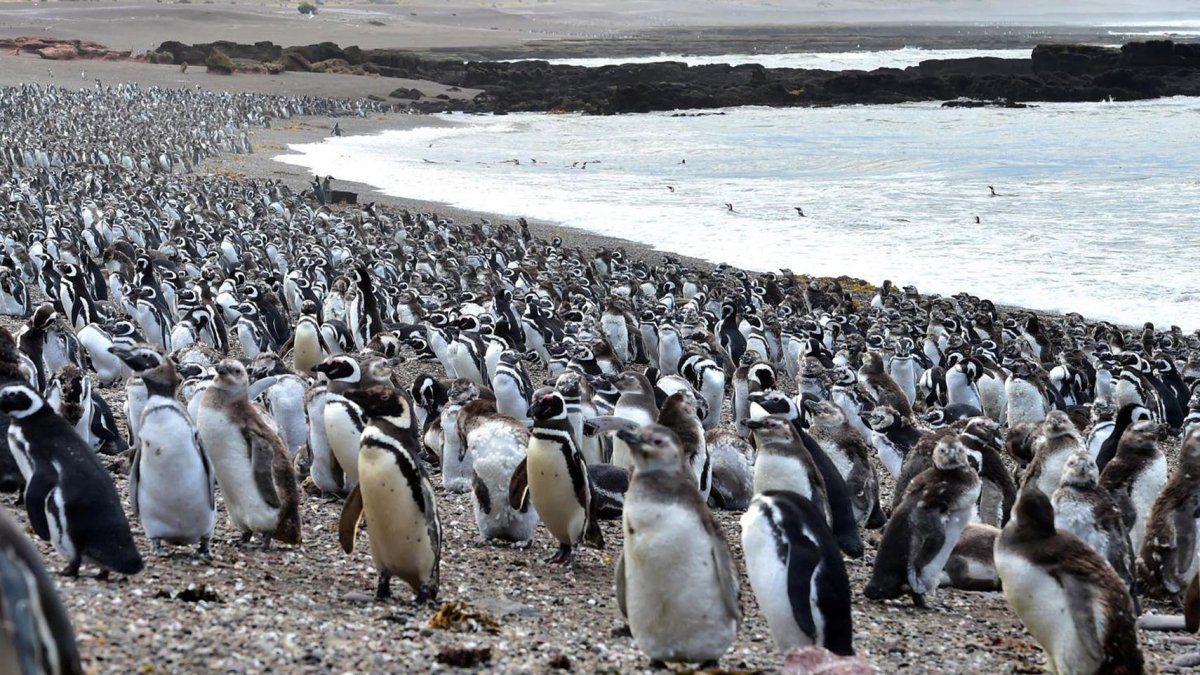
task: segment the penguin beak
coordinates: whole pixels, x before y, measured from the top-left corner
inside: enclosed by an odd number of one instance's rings
[[[641,445],[641,440],[639,435],[636,431],[623,429],[616,432],[616,437],[623,441],[633,449]]]
[[[749,429],[754,430],[765,428],[765,424],[764,420],[758,419],[748,419],[743,421],[744,426]]]

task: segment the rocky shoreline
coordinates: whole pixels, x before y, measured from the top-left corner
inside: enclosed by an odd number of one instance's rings
[[[164,42],[146,58],[152,62],[202,65],[215,49],[229,56],[239,70],[334,72],[427,80],[451,87],[480,89],[482,93],[469,100],[429,99],[410,88],[399,88],[392,96],[424,112],[456,111],[501,113],[518,111],[611,114],[686,109],[708,109],[747,105],[782,107],[851,104],[886,104],[938,100],[1077,102],[1144,99],[1182,95],[1200,95],[1200,45],[1160,40],[1128,43],[1121,48],[1057,44],[1036,46],[1029,59],[975,58],[925,61],[905,69],[883,68],[867,72],[766,68],[757,64],[689,66],[679,62],[628,64],[592,68],[551,64],[544,61],[497,62],[439,59],[393,49],[363,49],[326,43],[285,48],[270,42],[243,44],[229,42],[197,43]]]

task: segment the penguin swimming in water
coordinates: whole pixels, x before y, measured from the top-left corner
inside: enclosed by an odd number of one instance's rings
[[[136,574],[142,570],[143,562],[133,538],[113,481],[90,447],[74,433],[68,422],[54,412],[41,396],[26,385],[15,384],[0,388],[0,410],[10,418],[8,433],[9,447],[18,455],[24,457],[30,468],[25,494],[26,509],[35,533],[52,543],[55,549],[68,563],[62,574],[76,577],[84,561],[100,566],[102,578],[111,570],[123,574]]]
[[[713,666],[728,649],[735,638],[741,618],[737,572],[726,541],[683,464],[679,442],[667,428],[653,424],[638,430],[619,432],[632,451],[635,467],[626,497],[623,519],[624,547],[618,559],[615,577],[618,606],[628,621],[633,640],[655,666],[668,662],[700,663],[702,668]]]
[[[743,550],[751,586],[768,623],[777,649],[783,654],[801,646],[818,645],[840,655],[854,655],[850,585],[843,558],[822,510],[800,494],[788,491],[768,491],[756,495],[741,520]]]
[[[1008,602],[1031,635],[1043,648],[1052,673],[1144,673],[1144,659],[1139,645],[1133,602],[1122,581],[1102,557],[1074,535],[1055,528],[1053,508],[1048,497],[1031,485],[1022,489],[1012,516],[995,544],[995,562]]]
[[[298,488],[294,469],[283,442],[262,413],[251,404],[248,398],[248,378],[244,365],[234,360],[226,359],[215,366],[216,377],[203,396],[196,425],[199,437],[212,462],[231,522],[242,534],[241,545],[248,545],[255,533],[260,535],[262,548],[269,548],[272,538],[293,546],[302,543]]]
[[[344,550],[352,554],[360,520],[366,515],[372,556],[379,576],[376,598],[381,600],[391,596],[390,581],[393,576],[401,578],[415,591],[417,604],[436,600],[439,588],[441,545],[441,527],[432,486],[419,459],[419,448],[410,405],[402,393],[389,386],[384,385],[351,392],[347,395],[360,406],[369,420],[362,433],[359,463],[361,481],[346,499],[339,525],[339,538]]]
[[[0,616],[5,619],[0,625],[0,672],[27,675],[42,673],[57,675],[82,675],[83,671],[71,622],[42,563],[41,555],[6,514],[0,513]]]
[[[871,578],[863,593],[868,599],[879,600],[895,598],[907,592],[917,607],[926,607],[926,595],[936,591],[945,565],[975,510],[980,490],[980,479],[968,461],[966,449],[956,437],[950,436],[939,441],[934,450],[932,467],[915,477],[908,486],[903,499],[884,529]]]

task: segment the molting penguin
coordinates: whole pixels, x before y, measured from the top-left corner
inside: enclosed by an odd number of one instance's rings
[[[810,425],[809,432],[836,465],[849,490],[857,524],[872,529],[882,527],[886,519],[880,508],[878,478],[870,461],[870,450],[865,441],[846,420],[845,415],[839,407],[828,401],[805,401],[804,408],[810,413]]]
[[[803,496],[787,491],[769,491],[755,496],[748,510],[741,518],[742,540],[749,580],[770,628],[777,649],[784,654],[795,648],[816,644],[840,655],[853,655],[850,585],[843,558],[822,510]]]
[[[1146,521],[1145,538],[1139,553],[1144,588],[1149,592],[1180,598],[1189,582],[1195,577],[1200,566],[1200,531],[1196,515],[1200,508],[1200,432],[1194,432],[1184,441],[1180,454],[1180,463],[1157,498]]]
[[[77,436],[67,421],[55,413],[45,401],[28,386],[15,384],[0,388],[0,412],[9,416],[8,442],[15,454],[24,457],[30,467],[25,494],[25,505],[34,531],[42,538],[50,540],[56,551],[69,562],[62,574],[75,577],[84,560],[101,567],[101,576],[106,576],[109,570],[124,574],[137,574],[144,566],[135,544],[112,479],[89,446]]]
[[[1100,484],[1112,494],[1121,510],[1129,533],[1134,552],[1141,550],[1148,515],[1168,478],[1168,468],[1166,458],[1157,443],[1165,430],[1155,422],[1143,421],[1134,424],[1123,434],[1115,456],[1101,472]]]
[[[936,591],[945,565],[975,510],[980,490],[980,479],[969,463],[965,447],[956,437],[946,437],[939,441],[933,452],[933,466],[915,477],[908,487],[903,499],[885,527],[876,558],[871,578],[863,593],[869,599],[878,600],[895,598],[907,592],[917,607],[926,607],[925,595]]]
[[[1144,661],[1138,642],[1133,602],[1122,581],[1102,557],[1075,536],[1055,528],[1053,510],[1048,497],[1030,485],[1020,494],[1013,514],[995,545],[995,563],[1009,604],[1033,637],[1044,648],[1051,671],[1066,674],[1115,673],[1144,673]]]
[[[744,511],[749,505],[753,492],[753,471],[750,458],[754,456],[754,449],[748,442],[730,430],[717,428],[708,431],[705,438],[712,464],[712,488],[709,494],[709,504],[714,508],[733,511]]]
[[[1076,536],[1108,562],[1127,586],[1137,608],[1135,577],[1135,556],[1121,510],[1109,492],[1099,484],[1099,471],[1086,452],[1075,452],[1065,463],[1059,485],[1051,497],[1055,527]]]
[[[237,361],[226,359],[215,366],[216,378],[203,395],[197,422],[197,429],[202,445],[211,458],[232,525],[242,533],[242,545],[248,544],[255,532],[261,535],[263,549],[268,548],[273,537],[286,544],[298,545],[302,542],[298,490],[294,469],[284,444],[262,413],[251,404],[248,398],[248,379],[244,366]]]
[[[460,422],[460,431],[465,437],[462,443],[474,457],[470,470],[475,521],[483,541],[498,539],[516,543],[520,547],[527,547],[531,542],[540,517],[527,501],[515,509],[509,505],[508,490],[514,473],[525,457],[530,435],[523,423],[508,415],[492,413],[474,416],[469,420]]]
[[[379,575],[376,599],[390,598],[390,581],[393,576],[399,577],[413,589],[418,603],[436,600],[440,578],[441,529],[434,492],[419,458],[419,448],[410,405],[402,393],[386,384],[347,393],[370,420],[362,432],[359,462],[359,483],[346,499],[339,525],[339,539],[346,553],[352,553],[360,520],[366,515],[372,557]]]
[[[704,668],[714,665],[734,641],[741,618],[737,573],[728,545],[685,467],[677,439],[667,428],[652,424],[637,431],[619,432],[632,451],[635,467],[625,501],[623,523],[625,547],[618,559],[615,577],[618,606],[627,619],[635,643],[651,660],[653,666],[668,662],[700,662]]]
[[[1125,432],[1135,422],[1154,419],[1151,411],[1143,405],[1136,403],[1131,403],[1123,406],[1118,410],[1111,429],[1109,433],[1101,443],[1099,451],[1095,458],[1099,470],[1103,472],[1107,465],[1115,456],[1119,443]]]
[[[994,565],[994,543],[1002,531],[994,526],[982,523],[969,523],[964,530],[945,565],[939,586],[979,592],[1001,591],[1001,582]]]
[[[601,549],[604,545],[602,533],[591,512],[591,486],[586,466],[579,448],[575,445],[562,395],[548,387],[535,393],[530,412],[534,420],[525,461],[514,471],[509,492],[510,506],[518,511],[526,507],[526,500],[531,501],[538,514],[558,543],[558,551],[546,561],[572,569],[577,547],[585,538],[588,544]]]
[[[53,583],[45,571],[40,554],[6,514],[0,513],[0,616],[5,618],[0,624],[0,672],[27,675],[43,673],[54,675],[83,675],[73,629],[66,611],[56,593]]]
[[[885,372],[882,358],[877,352],[869,351],[862,355],[862,365],[859,370],[859,380],[868,393],[872,396],[877,404],[890,406],[897,410],[902,416],[908,417],[912,416],[912,408],[908,397],[892,377]]]
[[[1044,494],[1051,495],[1058,486],[1067,459],[1077,452],[1084,451],[1085,447],[1078,431],[1065,412],[1055,410],[1048,414],[1041,426],[1041,435],[1034,445],[1034,457],[1023,476],[1023,484],[1033,483]]]

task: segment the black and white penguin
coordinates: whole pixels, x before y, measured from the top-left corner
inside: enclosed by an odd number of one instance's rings
[[[1125,432],[1130,426],[1139,421],[1153,420],[1153,415],[1149,409],[1139,403],[1130,403],[1121,407],[1117,412],[1110,431],[1101,444],[1098,453],[1095,458],[1096,463],[1101,473],[1116,454],[1119,443]]]
[[[926,595],[936,592],[945,565],[965,528],[974,513],[980,490],[979,477],[969,463],[966,449],[956,437],[949,436],[939,441],[933,452],[933,466],[915,477],[908,486],[903,499],[884,529],[870,580],[864,590],[864,596],[874,600],[892,599],[908,593],[917,607],[926,607]]]
[[[657,419],[659,411],[653,387],[644,374],[629,371],[612,378],[612,382],[620,392],[620,396],[617,400],[612,415],[630,422],[638,426],[654,423]],[[618,438],[613,438],[613,452],[610,462],[615,465],[628,470],[632,469],[633,462],[626,445]]]
[[[1168,479],[1168,467],[1166,457],[1158,445],[1164,431],[1163,426],[1151,421],[1141,421],[1133,424],[1123,434],[1115,456],[1101,472],[1100,484],[1112,494],[1121,509],[1135,554],[1142,549],[1147,518],[1157,498]]]
[[[129,483],[130,503],[157,555],[164,555],[163,543],[197,546],[200,557],[211,557],[209,546],[216,521],[215,475],[207,454],[200,445],[196,430],[186,410],[174,397],[179,380],[173,361],[159,356],[150,346],[133,349],[114,345],[113,350],[138,376],[146,388],[147,398],[141,414],[141,431],[131,464]]]
[[[747,508],[754,493],[753,485],[754,475],[751,458],[755,455],[754,449],[747,441],[728,429],[716,428],[706,432],[705,439],[712,465],[712,488],[709,494],[709,504],[714,508],[732,511],[743,511]]]
[[[1035,380],[1035,366],[1025,361],[1021,360],[1013,364],[1009,375],[1005,383],[1005,390],[1007,405],[1005,421],[1010,425],[1024,422],[1033,423],[1041,423],[1050,409],[1043,392]]]
[[[262,548],[268,548],[273,538],[287,544],[301,544],[301,526],[299,508],[299,493],[294,469],[282,440],[272,428],[264,413],[252,405],[248,397],[248,378],[244,365],[227,358],[216,365],[214,381],[203,395],[196,425],[201,444],[210,456],[232,525],[242,533],[242,546],[249,544],[254,533],[260,535]]]
[[[103,577],[111,570],[123,574],[137,574],[143,565],[111,477],[88,445],[76,435],[68,422],[54,412],[41,396],[26,385],[14,384],[0,388],[0,411],[9,416],[8,442],[15,455],[23,457],[31,469],[26,478],[25,503],[31,526],[39,536],[50,541],[56,550],[68,563],[62,574],[76,576],[82,562],[99,565]]]
[[[740,521],[747,574],[760,607],[767,620],[776,647],[782,654],[798,647],[816,645],[840,655],[854,654],[850,586],[842,556],[822,509],[801,495],[788,491],[768,491],[756,495]]]
[[[1044,649],[1051,671],[1062,673],[1142,673],[1144,661],[1139,644],[1133,602],[1122,581],[1101,556],[1072,534],[1056,529],[1050,498],[1029,485],[1020,494],[1013,514],[995,545],[995,563],[1008,602],[1031,635]]]
[[[323,362],[326,357],[323,336],[321,332],[316,303],[310,300],[305,300],[301,307],[301,314],[297,321],[293,331],[290,354],[295,372],[303,374],[309,374],[315,366]]]
[[[878,405],[888,405],[896,409],[902,416],[909,417],[913,415],[910,400],[893,378],[885,372],[883,360],[879,353],[870,350],[862,355],[862,365],[859,369],[859,381]]]
[[[273,352],[264,352],[252,361],[248,368],[252,392],[256,401],[260,402],[275,422],[290,457],[294,457],[307,443],[309,434],[305,400],[309,384],[307,379],[291,371],[280,357]]]
[[[601,549],[605,543],[598,524],[591,517],[591,488],[586,466],[579,448],[575,445],[562,395],[548,387],[535,392],[530,412],[534,421],[525,461],[514,471],[510,488],[510,505],[517,510],[524,508],[526,500],[530,501],[545,525],[558,542],[558,550],[546,562],[563,565],[567,569],[573,568],[577,547],[582,541]]]
[[[880,507],[878,477],[870,460],[870,449],[866,442],[847,421],[841,409],[829,401],[811,401],[805,401],[803,408],[809,412],[809,433],[836,465],[849,491],[857,524],[872,529],[882,527],[886,519]]]
[[[1086,446],[1093,461],[1097,461],[1102,447],[1111,435],[1115,427],[1115,419],[1117,412],[1115,405],[1108,399],[1097,398],[1092,404],[1089,411],[1091,423],[1087,430],[1085,441]]]
[[[910,418],[900,415],[893,407],[884,405],[863,413],[863,417],[870,433],[865,437],[874,449],[881,463],[894,478],[898,478],[907,455],[920,439],[922,434],[915,426]]]
[[[1200,565],[1200,529],[1196,515],[1200,510],[1200,432],[1194,432],[1184,440],[1180,453],[1180,462],[1154,503],[1146,522],[1144,541],[1138,555],[1141,565],[1143,588],[1147,593],[1160,594],[1179,599],[1190,581],[1196,576]]]
[[[348,395],[363,411],[369,421],[362,432],[359,462],[359,483],[347,498],[339,523],[339,539],[346,553],[353,553],[359,522],[366,516],[372,557],[379,575],[376,599],[391,597],[390,582],[392,577],[399,577],[413,589],[418,603],[432,602],[437,598],[440,576],[441,528],[434,492],[419,458],[419,447],[412,412],[404,394],[387,385],[349,391]]]
[[[83,671],[71,622],[43,565],[41,555],[6,514],[0,512],[0,615],[6,619],[0,623],[0,672],[24,675],[46,674],[55,675],[82,675]]]
[[[624,547],[618,559],[615,577],[618,607],[627,619],[634,642],[657,666],[667,662],[700,663],[702,667],[712,667],[734,642],[741,618],[737,569],[721,530],[702,499],[682,459],[680,447],[673,433],[664,427],[651,424],[636,431],[621,431],[622,438],[630,447],[635,465],[625,503],[623,518]]]
[[[1137,607],[1135,568],[1136,552],[1132,548],[1122,513],[1113,497],[1099,482],[1099,472],[1094,463],[1085,452],[1075,452],[1065,463],[1059,485],[1051,496],[1055,527],[1076,536],[1108,562],[1127,586]]]
[[[530,436],[528,430],[522,422],[509,415],[493,412],[460,420],[457,433],[463,436],[461,443],[474,458],[470,470],[470,479],[475,521],[482,540],[489,541],[498,539],[515,543],[519,547],[526,547],[531,543],[539,520],[538,512],[526,501],[518,509],[509,505],[508,491],[514,473],[525,458]]]

